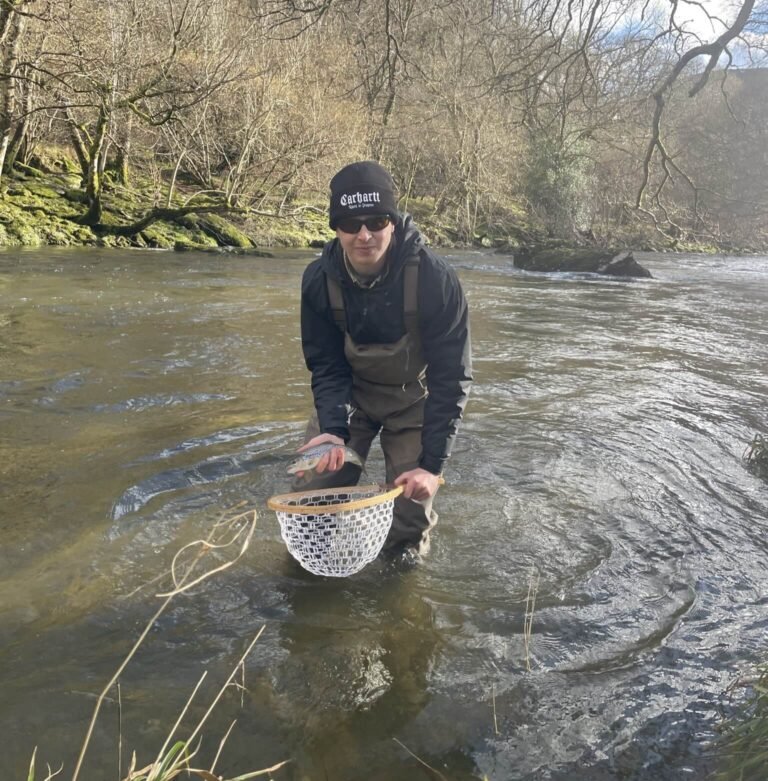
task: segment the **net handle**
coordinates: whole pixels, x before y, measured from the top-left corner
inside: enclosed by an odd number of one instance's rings
[[[307,496],[306,491],[292,493],[273,496],[267,500],[267,506],[274,511],[296,514],[315,515],[319,513],[335,513],[362,509],[395,499],[403,493],[403,486],[394,487],[388,490],[389,486],[371,486],[353,487],[357,491],[368,491],[374,489],[384,490],[384,492],[356,500],[337,504],[321,505],[308,505],[290,504]],[[316,491],[315,496],[338,493],[339,488]],[[438,485],[444,485],[445,481],[440,475],[438,479]]]

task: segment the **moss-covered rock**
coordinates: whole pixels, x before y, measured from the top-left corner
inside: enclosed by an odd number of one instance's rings
[[[174,242],[173,248],[177,251],[183,252],[184,251],[209,251],[215,248],[210,245],[200,243],[185,239],[181,239]]]
[[[109,234],[103,235],[96,238],[95,244],[100,247],[123,248],[130,248],[134,246],[132,240],[124,236],[117,236]]]
[[[139,234],[146,247],[164,249],[173,249],[176,243],[177,239],[167,236],[156,224],[144,230]]]
[[[30,246],[37,247],[44,243],[39,233],[28,223],[20,220],[7,227],[10,239],[9,244],[19,246]]]
[[[45,243],[54,246],[69,246],[75,243],[72,236],[68,232],[54,228],[52,228],[45,232]]]
[[[31,197],[30,191],[22,185],[16,184],[9,184],[6,190],[5,195],[9,198],[20,200],[27,199]]]
[[[328,226],[328,219],[323,206],[313,204],[302,211],[300,215],[290,219],[277,219],[259,215],[249,216],[245,222],[245,229],[252,238],[255,245],[262,246],[297,247],[323,246],[326,242],[334,238],[335,234]]]
[[[223,217],[213,214],[185,215],[194,218],[192,221],[198,229],[211,238],[220,246],[228,246],[245,248],[255,246],[248,236]]]
[[[63,197],[64,191],[62,190],[56,190],[52,187],[46,184],[39,183],[35,183],[35,185],[29,188],[30,193],[34,195],[37,199],[49,200],[53,199],[57,200]]]
[[[87,198],[86,194],[82,189],[74,188],[68,188],[65,192],[63,197],[67,200],[76,203],[83,204],[87,203]]]
[[[175,220],[175,225],[183,230],[176,230],[179,235],[176,243],[180,245],[190,245],[187,248],[195,246],[206,247],[214,247],[219,246],[218,241],[212,236],[201,228],[199,223],[198,216],[194,214],[190,214],[181,216]]]
[[[47,172],[35,167],[31,165],[27,165],[17,162],[16,164],[17,172],[26,177],[36,179],[44,178]]]
[[[55,145],[50,145],[44,148],[41,148],[32,155],[29,161],[30,165],[41,172],[48,174],[79,172],[79,165],[72,155],[71,151],[67,148]]]

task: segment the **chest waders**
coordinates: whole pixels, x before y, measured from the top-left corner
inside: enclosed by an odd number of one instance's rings
[[[406,261],[404,268],[404,314],[405,334],[393,344],[356,344],[347,330],[342,292],[338,281],[326,275],[329,299],[335,322],[344,333],[344,352],[353,374],[352,404],[354,409],[349,421],[350,440],[347,444],[366,460],[374,437],[379,434],[386,467],[386,482],[391,483],[399,474],[418,467],[422,449],[421,435],[426,397],[426,364],[422,355],[417,303],[419,258]],[[437,521],[437,515],[432,509],[432,497],[422,501],[407,499],[401,496],[395,502],[392,526],[384,548],[392,550],[408,545],[425,554],[429,546],[429,531]],[[300,488],[336,487],[357,484],[361,474],[361,468],[346,463],[338,472],[314,476]],[[305,442],[320,433],[316,414],[308,424]]]

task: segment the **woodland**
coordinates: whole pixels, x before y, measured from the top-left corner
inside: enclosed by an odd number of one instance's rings
[[[0,0],[0,244],[24,243],[22,216],[75,225],[84,244],[95,235],[147,240],[154,225],[223,215],[264,243],[280,235],[262,226],[311,226],[322,239],[329,178],[342,166],[355,159],[378,159],[393,172],[404,211],[413,211],[443,243],[523,243],[546,239],[577,243],[765,252],[768,247],[768,5],[765,0],[651,2],[647,0],[99,0]],[[47,243],[67,243],[63,233],[49,229]],[[39,183],[45,175],[56,175],[52,193]]]

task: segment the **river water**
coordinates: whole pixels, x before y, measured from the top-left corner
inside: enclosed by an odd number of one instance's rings
[[[3,778],[25,778],[32,751],[69,779],[99,693],[160,603],[156,583],[182,545],[206,536],[217,519],[241,510],[258,509],[255,537],[239,562],[172,601],[122,676],[102,707],[80,778],[119,778],[136,749],[140,767],[153,758],[203,671],[209,672],[183,723],[193,725],[259,629],[265,627],[244,667],[205,725],[197,767],[209,766],[229,725],[236,719],[216,771],[233,775],[291,760],[272,777],[286,781],[424,779],[701,779],[715,766],[712,743],[732,683],[768,651],[768,482],[748,470],[742,454],[755,433],[768,430],[768,258],[637,255],[655,278],[641,281],[522,273],[503,255],[452,253],[472,307],[476,383],[436,507],[441,516],[429,558],[416,569],[376,562],[347,580],[316,578],[291,562],[266,499],[288,489],[284,471],[312,405],[298,336],[298,282],[312,252],[279,252],[271,259],[152,252],[48,249],[0,253],[0,529],[0,725]],[[382,460],[374,454],[368,473],[381,478]],[[214,566],[229,560],[225,551],[210,554]]]

